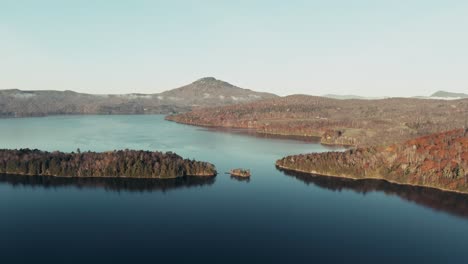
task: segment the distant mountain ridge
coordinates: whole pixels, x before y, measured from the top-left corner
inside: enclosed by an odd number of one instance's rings
[[[362,100],[371,100],[384,99],[389,97],[368,97],[355,95],[349,94],[351,95],[346,95],[330,94],[326,94],[322,96],[324,97],[341,100],[357,99]]]
[[[439,99],[446,100],[461,99],[468,98],[468,94],[460,93],[455,93],[444,91],[438,91],[428,96],[413,96],[408,98],[427,99]],[[365,100],[375,100],[393,98],[388,96],[374,97],[363,96],[350,94],[343,95],[335,94],[324,94],[323,97],[341,100],[348,100],[352,99]],[[399,98],[406,98],[404,97],[396,97]]]
[[[431,95],[431,97],[446,98],[468,98],[468,94],[462,93],[456,93],[444,91],[438,91]]]
[[[150,94],[133,93],[129,94],[104,94],[98,95],[74,92],[69,90],[65,91],[44,90],[38,91],[27,91],[15,89],[0,90],[0,117],[17,117],[77,114],[164,114],[177,113],[189,111],[196,107],[222,106],[237,103],[276,98],[275,94],[255,92],[251,90],[240,88],[229,83],[210,77],[205,77],[185,86],[160,93]]]

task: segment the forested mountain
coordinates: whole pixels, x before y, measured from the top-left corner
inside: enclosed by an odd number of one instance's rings
[[[219,106],[242,102],[247,102],[276,97],[276,95],[265,93],[260,93],[240,88],[228,83],[208,77],[196,81],[188,85],[172,90],[157,94],[125,94],[103,95],[84,94],[71,91],[24,91],[15,89],[7,90],[0,90],[0,117],[17,117],[74,114],[168,114],[188,111],[195,107]]]
[[[329,144],[359,146],[382,145],[395,143],[428,134],[468,126],[468,99],[456,100],[428,100],[409,98],[393,98],[378,100],[339,100],[321,97],[302,95],[295,95],[279,98],[227,106],[199,109],[183,114],[168,116],[166,119],[182,123],[204,126],[212,126],[255,129],[259,133],[275,134],[279,135],[316,137],[320,138],[323,144]]]
[[[286,157],[277,161],[276,165],[280,168],[295,171],[300,171],[313,174],[334,176],[359,179],[372,178],[383,179],[398,183],[439,188],[453,191],[468,192],[468,129],[457,129],[447,132],[434,134],[410,140],[400,144],[395,144],[385,147],[371,147],[354,149],[343,152],[333,152],[297,155]]]
[[[187,176],[216,176],[215,166],[210,163],[184,159],[176,154],[169,152],[165,153],[159,152],[124,150],[99,153],[92,152],[74,153],[52,152],[48,152],[37,150],[24,149],[16,150],[6,150],[0,150],[0,173],[68,177],[115,177],[138,178],[175,178]]]
[[[164,92],[158,95],[162,99],[173,101],[179,104],[193,106],[214,106],[234,104],[238,103],[256,101],[256,100],[276,98],[276,95],[269,93],[254,92],[252,90],[240,88],[229,83],[211,77],[207,77],[198,80],[188,85],[179,88]]]

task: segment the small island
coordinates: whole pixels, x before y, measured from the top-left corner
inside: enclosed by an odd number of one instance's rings
[[[155,152],[138,150],[118,150],[98,153],[96,152],[82,152],[78,150],[76,153],[52,152],[38,150],[24,149],[14,150],[0,149],[0,173],[9,174],[16,174],[36,176],[77,177],[138,178],[145,178],[166,179],[190,176],[211,177],[217,174],[214,164],[186,159],[172,152]]]
[[[317,153],[289,156],[277,161],[276,166],[283,170],[301,172],[317,175],[331,176],[355,179],[381,179],[395,183],[436,188],[451,191],[468,193],[468,129],[463,128],[416,138],[402,143],[379,147],[369,147],[353,149],[343,152],[335,152]]]
[[[251,173],[249,169],[248,169],[236,168],[238,169],[233,169],[228,173],[235,177],[249,178],[251,175]]]

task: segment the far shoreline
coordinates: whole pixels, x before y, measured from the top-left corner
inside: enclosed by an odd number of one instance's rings
[[[190,123],[186,123],[174,120],[168,119],[169,115],[168,114],[165,118],[166,121],[173,122],[178,124],[196,127],[203,128],[208,131],[223,132],[227,133],[242,134],[247,135],[253,137],[269,139],[291,140],[300,142],[304,142],[314,144],[319,144],[331,148],[341,148],[348,149],[356,147],[352,145],[348,145],[325,143],[321,142],[321,136],[305,136],[290,134],[269,133],[263,131],[259,131],[254,128],[249,128],[230,126],[232,127],[214,125],[198,124]]]

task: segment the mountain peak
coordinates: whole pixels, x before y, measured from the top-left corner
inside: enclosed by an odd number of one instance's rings
[[[204,77],[184,86],[161,93],[160,96],[175,101],[179,104],[183,102],[187,105],[194,106],[207,105],[212,106],[232,104],[245,102],[249,102],[257,100],[274,98],[278,96],[268,93],[256,92],[248,89],[244,89],[224,81],[211,77]]]
[[[218,81],[216,78],[212,77],[204,77],[202,78],[201,78],[195,81],[196,82],[203,82],[214,81]]]
[[[227,82],[217,79],[213,77],[203,77],[184,87],[189,87],[192,89],[199,89],[218,88],[239,88]]]

